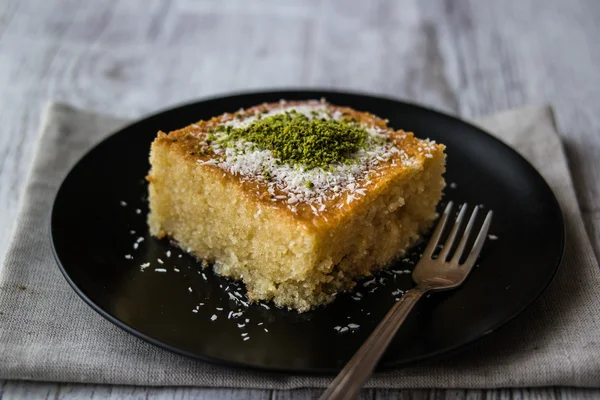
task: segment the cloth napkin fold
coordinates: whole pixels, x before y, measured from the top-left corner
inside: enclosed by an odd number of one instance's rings
[[[121,330],[95,313],[74,293],[60,273],[53,258],[49,241],[49,218],[52,202],[62,179],[82,154],[127,121],[91,113],[60,104],[51,104],[48,108],[15,231],[0,270],[0,378],[52,381],[105,383],[135,385],[172,385],[277,389],[326,386],[331,378],[326,377],[273,374],[218,366],[185,358],[151,345]],[[577,386],[600,387],[600,272],[582,221],[561,143],[554,126],[550,107],[532,107],[503,113],[477,121],[481,126],[515,148],[536,167],[552,187],[564,212],[567,241],[563,263],[554,281],[541,298],[523,315],[510,325],[457,355],[438,362],[373,375],[366,387],[393,388],[484,388],[536,386]]]

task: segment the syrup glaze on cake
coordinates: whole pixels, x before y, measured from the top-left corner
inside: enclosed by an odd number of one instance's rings
[[[432,152],[443,150],[443,146],[438,145],[433,141],[416,139],[413,133],[392,130],[385,121],[373,115],[315,100],[302,102],[281,102],[261,105],[233,113],[227,113],[207,121],[201,121],[166,135],[160,131],[157,141],[166,141],[183,156],[209,168],[217,168],[229,173],[225,178],[234,179],[244,186],[246,196],[254,196],[256,200],[292,213],[303,219],[317,223],[321,219],[325,221],[343,208],[365,197],[367,191],[377,190],[378,186],[385,185],[385,176],[411,170],[426,158],[433,158]],[[363,126],[368,135],[369,150],[362,149],[351,157],[354,163],[334,165],[330,168],[316,168],[307,170],[304,166],[281,163],[269,150],[259,150],[249,142],[239,141],[235,148],[221,146],[215,139],[220,136],[226,136],[225,132],[214,132],[219,127],[247,127],[258,120],[290,111],[300,113],[310,119],[352,120]]]

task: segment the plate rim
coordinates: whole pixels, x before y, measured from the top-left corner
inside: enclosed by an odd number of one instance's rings
[[[490,329],[477,335],[469,341],[435,352],[402,360],[388,361],[377,366],[376,371],[396,370],[411,365],[419,365],[451,356],[462,350],[475,346],[484,339],[510,325],[535,303],[553,282],[563,262],[566,242],[566,230],[564,213],[554,191],[542,174],[523,156],[511,146],[475,124],[431,107],[389,96],[363,91],[350,91],[311,87],[306,88],[293,87],[287,88],[225,92],[184,102],[156,111],[127,123],[103,137],[74,162],[62,179],[53,199],[48,222],[50,241],[53,256],[62,275],[69,285],[82,300],[105,319],[132,335],[162,349],[193,359],[228,367],[281,374],[291,374],[329,376],[337,374],[343,368],[291,368],[263,366],[192,353],[154,338],[128,325],[100,307],[80,289],[71,278],[60,260],[54,243],[53,224],[57,198],[67,180],[83,159],[105,142],[141,123],[178,109],[212,101],[248,96],[281,94],[282,96],[296,94],[312,94],[325,99],[328,95],[360,97],[399,104],[431,113],[466,125],[491,139],[517,156],[539,177],[551,195],[552,207],[556,209],[557,222],[560,226],[560,252],[551,274],[541,289],[533,296],[531,300],[510,317],[493,325]]]

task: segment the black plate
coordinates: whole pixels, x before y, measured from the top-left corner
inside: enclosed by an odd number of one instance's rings
[[[206,271],[205,278],[200,274],[200,263],[168,243],[149,236],[145,222],[147,210],[145,176],[149,168],[148,157],[149,147],[158,130],[169,131],[224,112],[281,99],[312,99],[324,97],[330,102],[370,112],[389,120],[391,125],[446,144],[448,157],[446,200],[482,205],[495,211],[491,232],[499,238],[487,241],[478,265],[461,289],[432,295],[419,302],[395,338],[380,367],[396,367],[441,355],[462,347],[494,331],[524,311],[547,288],[559,265],[564,247],[564,230],[560,208],[550,188],[530,164],[509,147],[476,127],[441,113],[390,99],[354,94],[319,91],[286,91],[236,95],[197,102],[160,113],[126,127],[92,149],[70,172],[59,189],[52,212],[51,235],[56,258],[62,272],[77,293],[97,312],[120,327],[154,344],[187,356],[225,364],[288,372],[330,373],[339,370],[365,339],[393,303],[398,289],[406,290],[412,285],[409,273],[381,273],[376,282],[359,286],[362,298],[348,294],[342,295],[332,304],[304,314],[251,304],[248,309],[231,299],[225,290],[243,292],[235,283]],[[411,259],[393,266],[394,271],[411,270],[419,252],[416,248]],[[339,334],[333,327],[351,323],[361,326]],[[242,309],[243,315],[228,320],[228,312]],[[140,264],[151,261],[151,266],[141,273]],[[143,238],[135,251],[132,245],[139,237]],[[164,273],[152,271],[160,266],[168,270]]]

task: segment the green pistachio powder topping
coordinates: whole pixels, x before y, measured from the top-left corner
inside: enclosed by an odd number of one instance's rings
[[[208,139],[226,147],[232,147],[236,141],[241,140],[253,143],[261,150],[270,150],[276,158],[291,165],[302,165],[308,169],[317,168],[327,168],[333,164],[344,163],[351,163],[353,154],[362,148],[367,147],[367,141],[368,133],[354,120],[346,118],[340,120],[317,118],[318,114],[314,113],[312,119],[305,115],[294,110],[258,119],[246,127],[219,126],[216,130],[220,135],[210,134]],[[312,183],[306,182],[309,188]]]

